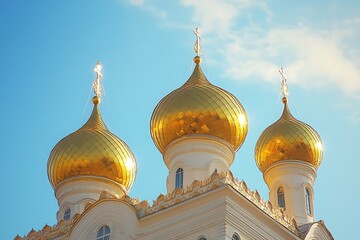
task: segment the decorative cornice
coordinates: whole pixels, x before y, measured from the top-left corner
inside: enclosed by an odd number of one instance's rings
[[[75,221],[79,216],[79,214],[76,214],[71,220],[67,221],[63,220],[59,221],[56,225],[53,226],[45,225],[42,230],[36,231],[33,229],[25,236],[22,238],[18,235],[13,239],[16,240],[29,240],[29,239],[33,240],[54,239],[66,234],[69,230]]]
[[[80,216],[86,212],[90,208],[101,201],[108,200],[125,202],[134,208],[138,218],[144,217],[175,205],[176,204],[192,198],[209,191],[226,185],[230,186],[256,206],[266,214],[298,236],[301,236],[296,222],[294,218],[290,218],[284,214],[283,209],[274,208],[270,202],[263,200],[257,190],[251,191],[243,180],[239,182],[230,171],[219,173],[215,171],[210,177],[202,181],[195,180],[192,184],[184,189],[177,188],[171,193],[165,195],[161,194],[153,202],[152,206],[150,206],[149,202],[146,200],[140,202],[138,198],[132,198],[126,195],[120,198],[106,192],[102,193],[96,202],[88,204],[82,214],[76,214],[73,218],[68,221],[62,220],[52,227],[45,225],[43,229],[37,232],[33,229],[23,238],[22,238],[17,235],[14,239],[18,240],[22,239],[24,240],[29,239],[37,240],[44,239],[52,239],[68,233],[74,226],[77,222]]]
[[[299,236],[299,231],[295,219],[285,215],[282,209],[274,208],[270,202],[271,201],[264,201],[260,196],[257,190],[251,191],[243,180],[241,182],[236,179],[230,171],[219,173],[215,172],[208,178],[203,181],[196,180],[189,186],[184,189],[175,189],[173,192],[166,195],[160,194],[157,199],[153,201],[153,205],[149,207],[148,203],[144,204],[142,201],[140,206],[136,205],[139,218],[149,215],[170,207],[176,204],[192,198],[196,196],[226,185],[230,186],[243,196],[276,221],[298,236]]]

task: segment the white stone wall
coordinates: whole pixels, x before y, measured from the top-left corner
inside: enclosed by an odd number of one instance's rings
[[[105,178],[92,176],[88,177],[84,176],[79,176],[68,179],[64,181],[57,186],[55,190],[55,195],[58,201],[59,209],[57,213],[57,220],[59,221],[64,218],[64,213],[68,208],[71,209],[71,218],[76,214],[81,214],[84,210],[87,204],[90,204],[98,200],[101,194],[105,192],[118,198],[122,197],[126,193],[126,189],[119,184],[111,180]]]
[[[299,225],[309,223],[315,221],[315,216],[313,184],[316,178],[316,169],[310,164],[302,161],[288,160],[275,163],[269,167],[264,173],[264,179],[270,191],[269,195],[271,203],[274,207],[278,207],[277,191],[279,187],[283,186],[285,193],[285,212],[287,216],[294,217]],[[311,193],[311,215],[307,214],[305,198],[305,188],[309,189]]]
[[[164,161],[169,170],[169,174],[167,178],[167,189],[168,193],[173,191],[175,188],[176,169],[182,168],[184,172],[184,180],[183,185],[184,187],[191,185],[194,180],[202,180],[207,178],[216,170],[220,172],[228,171],[234,159],[234,149],[229,143],[216,137],[199,135],[193,134],[195,135],[187,135],[171,143],[166,149],[164,155]]]
[[[208,240],[231,240],[232,234],[237,233],[241,238],[241,240],[256,239],[301,239],[263,212],[256,206],[233,189],[228,184],[180,203],[138,219],[133,208],[126,203],[116,199],[100,201],[88,211],[81,218],[71,232],[68,239],[89,240],[96,239],[96,234],[99,228],[104,225],[108,225],[111,229],[111,240],[126,240],[130,239],[143,240],[177,239],[186,240],[197,240],[201,237],[205,237]]]

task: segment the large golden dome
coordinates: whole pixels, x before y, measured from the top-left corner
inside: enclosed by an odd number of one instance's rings
[[[129,147],[120,139],[109,131],[102,120],[98,107],[100,100],[96,95],[93,99],[94,107],[91,115],[87,122],[79,129],[73,133],[67,136],[57,143],[51,152],[48,162],[48,175],[51,185],[55,188],[61,182],[72,177],[81,176],[92,176],[101,177],[112,180],[120,184],[125,188],[129,190],[134,182],[137,170],[136,161],[134,156]]]
[[[194,60],[196,64],[194,71],[186,83],[163,98],[155,108],[151,118],[150,129],[152,138],[157,148],[163,153],[168,144],[184,135],[193,134],[202,134],[215,136],[225,140],[231,144],[236,152],[244,141],[247,134],[248,126],[247,116],[243,107],[236,97],[230,93],[210,83],[202,72],[200,65],[201,58],[198,55]]]
[[[264,130],[257,142],[255,149],[255,159],[258,167],[263,173],[267,167],[273,163],[284,160],[300,160],[311,164],[316,168],[320,165],[323,154],[322,142],[318,133],[309,125],[296,119],[290,112],[287,103],[287,98],[283,97],[284,109],[282,115],[276,122]]]

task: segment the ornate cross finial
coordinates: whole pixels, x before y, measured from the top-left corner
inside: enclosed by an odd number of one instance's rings
[[[194,49],[198,57],[199,55],[200,57],[201,52],[200,39],[200,32],[198,27],[195,27],[197,28],[193,31],[196,36],[196,40],[195,42]]]
[[[101,79],[103,78],[103,74],[101,72],[102,66],[100,62],[98,61],[95,66],[94,69],[95,74],[96,72],[96,77],[93,83],[93,87],[92,85],[95,94],[97,97],[101,97],[102,91],[102,86]]]
[[[287,98],[288,94],[287,78],[285,75],[283,67],[282,66],[280,70],[279,71],[279,72],[282,77],[281,87],[281,91],[284,97]]]

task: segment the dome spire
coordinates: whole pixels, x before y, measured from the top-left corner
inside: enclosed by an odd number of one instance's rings
[[[94,72],[96,73],[96,77],[94,80],[92,87],[94,91],[95,95],[92,100],[95,105],[98,105],[100,102],[100,98],[102,94],[102,89],[103,89],[102,85],[102,81],[103,75],[101,71],[102,70],[102,66],[100,62],[101,61],[97,61],[97,62],[94,68]]]
[[[100,104],[100,99],[102,92],[102,82],[103,74],[101,73],[102,67],[102,66],[99,60],[97,62],[93,70],[96,74],[96,78],[94,80],[92,87],[94,91],[95,95],[92,99],[94,106],[92,113],[90,117],[86,123],[85,123],[81,129],[106,130],[108,129],[102,119],[101,115],[98,109],[98,104]]]
[[[196,38],[194,46],[194,50],[196,54],[196,56],[194,58],[194,62],[198,65],[199,65],[201,61],[201,56],[200,58],[201,52],[201,46],[200,41],[201,37],[200,36],[200,32],[199,27],[196,27],[194,31],[193,31],[196,36]]]

